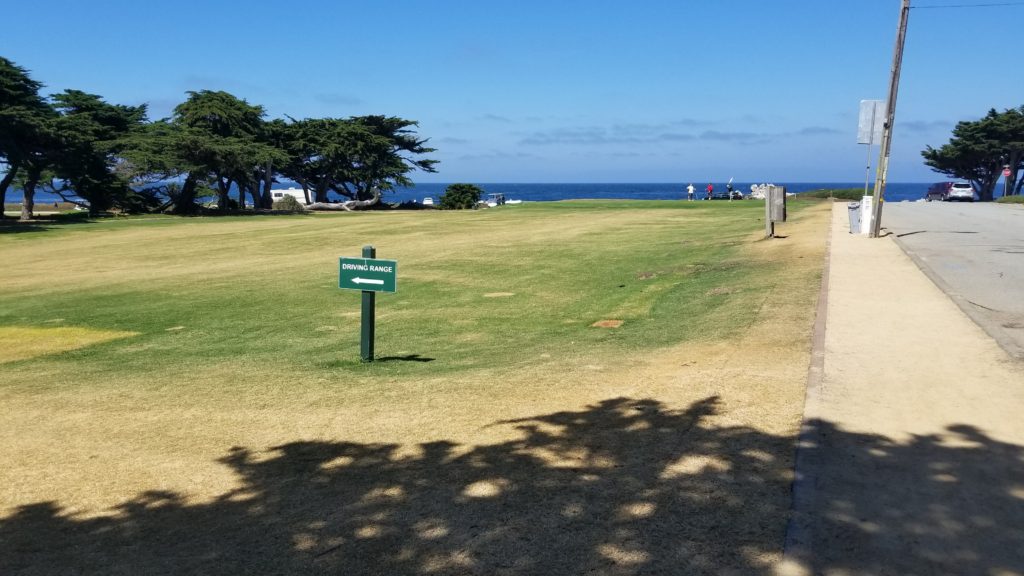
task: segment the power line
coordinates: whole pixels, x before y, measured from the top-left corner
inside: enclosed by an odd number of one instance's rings
[[[956,8],[996,7],[1019,6],[1024,6],[1024,1],[1018,2],[985,3],[947,5],[935,5],[911,6],[911,9],[933,9]]]

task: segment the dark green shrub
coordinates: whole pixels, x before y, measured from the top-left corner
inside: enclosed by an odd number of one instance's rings
[[[447,210],[458,209],[472,209],[477,206],[484,191],[478,187],[471,184],[458,183],[449,185],[446,189],[444,194],[440,198],[440,207]]]
[[[305,211],[305,207],[295,198],[293,196],[285,195],[280,199],[273,202],[272,207],[275,210],[293,212],[300,212]]]
[[[832,198],[840,200],[859,201],[864,195],[864,190],[860,188],[850,188],[846,189],[824,189],[816,190],[800,193],[798,196],[818,198]]]

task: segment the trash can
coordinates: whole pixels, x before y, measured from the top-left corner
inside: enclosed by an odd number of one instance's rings
[[[850,231],[851,234],[859,234],[861,227],[861,204],[858,202],[848,203],[848,208]]]

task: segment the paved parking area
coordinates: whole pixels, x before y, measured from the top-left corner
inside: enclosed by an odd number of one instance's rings
[[[1024,360],[1024,206],[987,203],[902,202],[885,204],[882,223],[908,255],[941,289],[1012,356]]]

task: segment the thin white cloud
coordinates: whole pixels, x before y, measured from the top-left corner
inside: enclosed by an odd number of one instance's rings
[[[894,130],[904,129],[910,132],[919,133],[931,133],[939,131],[950,132],[956,123],[944,120],[920,121],[901,121],[897,118],[894,126]]]
[[[792,132],[769,132],[735,131],[714,129],[697,132],[691,132],[684,130],[666,130],[666,128],[679,125],[679,122],[667,122],[660,124],[616,124],[608,127],[594,126],[565,127],[523,134],[519,144],[531,146],[566,145],[594,146],[624,144],[637,145],[688,142],[712,142],[731,143],[741,145],[757,145],[769,143],[783,138],[829,136],[845,134],[840,129],[824,126],[808,126]]]
[[[671,122],[660,124],[617,124],[609,127],[591,126],[565,127],[525,134],[519,143],[525,145],[542,145],[565,144],[588,145],[630,144],[640,144],[672,141],[676,142],[694,140],[696,136],[683,132],[671,130],[679,127],[679,123]]]
[[[493,150],[486,153],[461,155],[456,159],[460,161],[485,161],[518,159],[533,159],[540,158],[536,155],[522,152],[506,152]]]
[[[485,121],[501,123],[512,123],[512,120],[506,117],[494,114],[487,113],[481,116],[480,119]]]
[[[829,135],[842,134],[843,132],[835,128],[816,126],[811,126],[800,129],[797,134],[806,136],[821,135]]]

